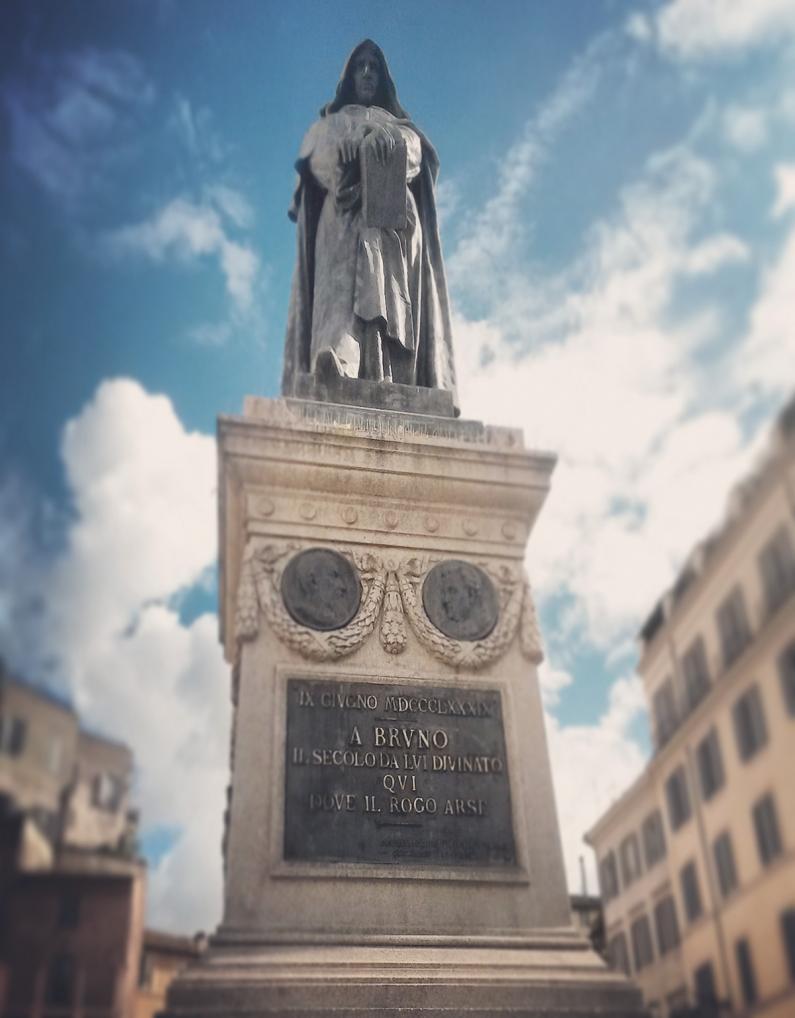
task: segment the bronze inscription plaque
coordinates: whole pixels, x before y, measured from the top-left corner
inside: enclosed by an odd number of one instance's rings
[[[514,866],[516,857],[500,692],[492,690],[293,678],[287,681],[287,721],[284,856],[288,860],[453,866]]]

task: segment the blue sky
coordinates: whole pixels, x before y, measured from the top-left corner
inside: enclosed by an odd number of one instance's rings
[[[403,103],[439,149],[443,241],[455,314],[454,331],[464,415],[524,427],[527,444],[559,452],[559,469],[527,556],[549,652],[541,673],[568,871],[576,888],[581,832],[641,767],[648,745],[633,641],[639,626],[694,544],[719,521],[730,486],[747,470],[795,380],[795,0],[560,0],[411,3],[193,3],[5,3],[0,10],[2,400],[0,406],[0,637],[5,657],[31,677],[70,692],[91,723],[129,741],[138,756],[137,790],[151,862],[149,921],[175,930],[211,926],[218,920],[220,826],[227,761],[228,676],[216,643],[214,421],[218,412],[239,412],[245,393],[276,396],[295,238],[286,214],[300,138],[333,90],[347,52],[366,35],[384,47]]]

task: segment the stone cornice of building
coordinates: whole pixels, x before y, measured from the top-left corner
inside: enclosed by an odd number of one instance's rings
[[[91,729],[79,726],[79,738],[88,740],[105,745],[124,752],[132,758],[132,751],[128,745],[120,740],[113,738]]]
[[[179,935],[147,928],[144,932],[143,941],[144,948],[177,955],[199,956],[203,952],[202,933],[194,936]]]
[[[687,613],[695,596],[709,581],[721,562],[729,555],[749,516],[776,484],[786,479],[786,472],[789,464],[795,463],[795,395],[777,417],[768,448],[756,468],[744,479],[734,486],[727,500],[727,508],[723,522],[693,547],[670,589],[658,599],[640,630],[640,658],[637,669],[643,673],[645,664],[659,645],[666,629]],[[795,503],[791,503],[791,510],[795,516]],[[647,638],[646,633],[650,628],[651,632]]]
[[[21,872],[21,878],[32,880],[88,879],[113,880],[135,880],[144,878],[147,871],[147,865],[145,860],[138,858],[131,859],[94,850],[69,849],[60,850],[50,867]]]
[[[730,696],[740,680],[756,667],[764,638],[784,629],[788,614],[787,609],[795,608],[795,590],[789,595],[755,632],[748,644],[729,667],[712,682],[708,693],[699,704],[683,718],[670,738],[650,759],[642,772],[622,795],[612,803],[608,809],[584,835],[585,842],[593,847],[593,838],[598,836],[613,823],[618,815],[624,813],[632,799],[646,789],[660,770],[666,771],[671,765],[672,758],[679,754],[695,728],[715,709],[716,705]]]
[[[122,750],[132,758],[132,751],[128,745],[120,740],[83,726],[79,722],[79,716],[74,706],[65,694],[60,694],[39,683],[29,681],[7,671],[0,670],[0,691],[5,684],[13,685],[34,697],[41,700],[78,720],[78,737]]]
[[[599,836],[605,828],[610,826],[611,821],[615,819],[615,814],[619,806],[624,810],[631,801],[648,791],[651,779],[651,773],[650,762],[645,767],[628,788],[609,806],[607,810],[583,835],[584,842],[594,848],[593,839]]]
[[[14,685],[27,693],[76,718],[77,713],[72,703],[66,695],[62,695],[42,685],[30,681],[4,670],[0,670],[0,691],[5,684]]]
[[[76,848],[71,846],[58,851],[52,872],[58,875],[133,877],[144,874],[147,870],[146,860],[141,858],[131,858],[109,851]]]

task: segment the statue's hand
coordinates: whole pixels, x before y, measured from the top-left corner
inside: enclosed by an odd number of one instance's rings
[[[339,158],[342,163],[351,163],[357,158],[362,139],[362,134],[356,133],[343,138],[339,145]]]
[[[396,143],[392,135],[386,128],[379,126],[368,133],[366,140],[366,144],[371,147],[375,154],[378,162],[382,164],[387,162],[391,155],[395,147]]]

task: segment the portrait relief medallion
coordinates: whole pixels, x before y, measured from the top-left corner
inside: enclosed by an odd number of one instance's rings
[[[355,617],[361,603],[362,589],[358,574],[351,562],[338,552],[324,548],[312,548],[301,552],[291,559],[282,575],[281,590],[285,606],[290,615],[297,623],[316,630],[329,631],[344,627]]]
[[[489,635],[497,623],[499,612],[499,604],[496,590],[489,576],[480,568],[468,562],[450,559],[437,564],[429,572],[425,579],[422,590],[422,600],[427,615],[435,627],[451,639],[471,641],[483,639]]]

